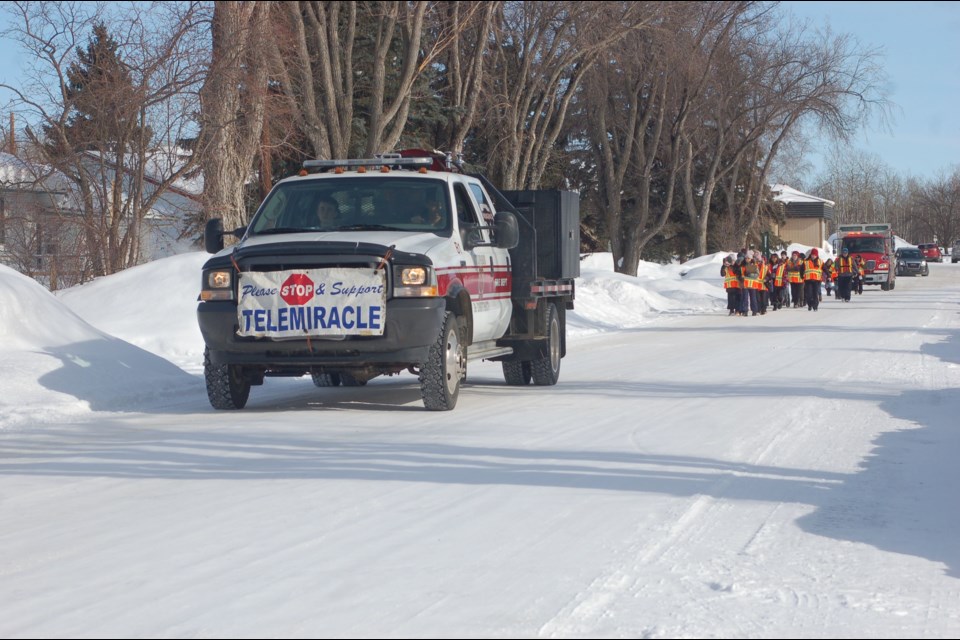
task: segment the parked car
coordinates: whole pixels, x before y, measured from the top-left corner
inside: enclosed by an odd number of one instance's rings
[[[914,276],[918,275],[929,276],[929,269],[927,261],[919,248],[901,248],[896,251],[897,271],[897,276],[910,275]]]
[[[951,257],[951,263],[955,263],[960,261],[960,240],[956,240],[951,249],[950,255]]]
[[[935,243],[920,243],[918,247],[923,256],[930,262],[942,262],[942,254],[939,246]]]

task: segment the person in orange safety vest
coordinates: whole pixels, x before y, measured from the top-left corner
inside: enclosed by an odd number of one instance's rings
[[[742,315],[747,315],[748,311],[755,317],[759,312],[758,293],[763,287],[763,283],[761,279],[760,269],[754,260],[753,250],[747,250],[741,269],[742,281],[742,297],[740,310]]]
[[[739,310],[741,290],[739,270],[734,264],[734,257],[732,254],[725,257],[721,269],[721,275],[724,279],[724,288],[727,294],[727,308],[730,316],[735,315]]]
[[[784,306],[786,298],[787,284],[786,276],[787,260],[778,258],[775,253],[771,258],[772,278],[772,302],[774,310],[778,310]]]
[[[837,272],[837,298],[848,303],[851,299],[851,291],[853,283],[854,272],[857,267],[855,267],[853,258],[849,256],[849,249],[845,246],[841,252],[841,256],[837,258],[835,265]]]
[[[814,311],[818,311],[820,296],[820,290],[822,279],[823,264],[819,258],[818,249],[812,248],[804,265],[804,297],[808,310]]]
[[[793,251],[790,259],[787,264],[786,270],[787,280],[790,286],[792,299],[794,308],[799,308],[803,306],[804,297],[803,284],[804,263],[801,259],[798,251]]]
[[[852,284],[852,289],[859,295],[863,295],[863,283],[865,271],[864,270],[864,263],[861,256],[859,254],[854,257],[854,270]]]
[[[835,275],[834,264],[832,259],[829,258],[823,262],[823,281],[827,296],[830,297],[834,288]]]

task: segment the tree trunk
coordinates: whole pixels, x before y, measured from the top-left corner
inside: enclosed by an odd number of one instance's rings
[[[215,3],[212,27],[213,51],[210,70],[201,92],[202,108],[201,153],[204,178],[205,219],[221,217],[227,230],[246,224],[244,189],[250,177],[262,129],[267,79],[266,56],[264,52],[268,5],[264,2],[243,3],[220,1]]]

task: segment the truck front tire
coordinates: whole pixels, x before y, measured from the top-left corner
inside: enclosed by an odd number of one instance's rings
[[[204,375],[209,402],[213,408],[220,410],[231,410],[242,409],[248,400],[251,384],[250,380],[245,375],[242,367],[238,365],[216,365],[211,362],[208,349],[204,350]]]
[[[457,318],[453,313],[447,312],[438,339],[430,348],[426,361],[421,364],[419,378],[423,402],[426,409],[436,411],[452,410],[456,405],[462,380],[466,371],[466,348],[461,338]]]

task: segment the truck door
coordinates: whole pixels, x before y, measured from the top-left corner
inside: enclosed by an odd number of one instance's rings
[[[494,262],[493,279],[490,289],[485,289],[485,294],[489,294],[491,301],[498,307],[497,336],[503,335],[508,329],[512,313],[512,267],[510,261],[509,251],[505,249],[492,248],[492,257]],[[472,182],[469,185],[471,194],[481,214],[481,220],[485,225],[492,227],[494,223],[494,207],[491,200],[484,190],[481,184]],[[491,230],[489,238],[495,239]]]
[[[477,342],[499,338],[505,332],[506,328],[502,321],[503,294],[497,292],[497,273],[503,271],[506,260],[497,255],[502,252],[489,246],[476,246],[465,250],[470,255],[473,267],[472,274],[465,274],[465,285],[470,275],[475,278],[476,288],[466,285],[470,292],[474,322],[473,341]],[[457,181],[454,185],[454,200],[457,210],[458,223],[461,230],[461,237],[464,241],[468,229],[483,226],[477,205],[466,184]],[[490,235],[487,230],[481,228],[480,237],[483,245],[490,244]],[[509,306],[509,289],[506,289],[506,302]]]

